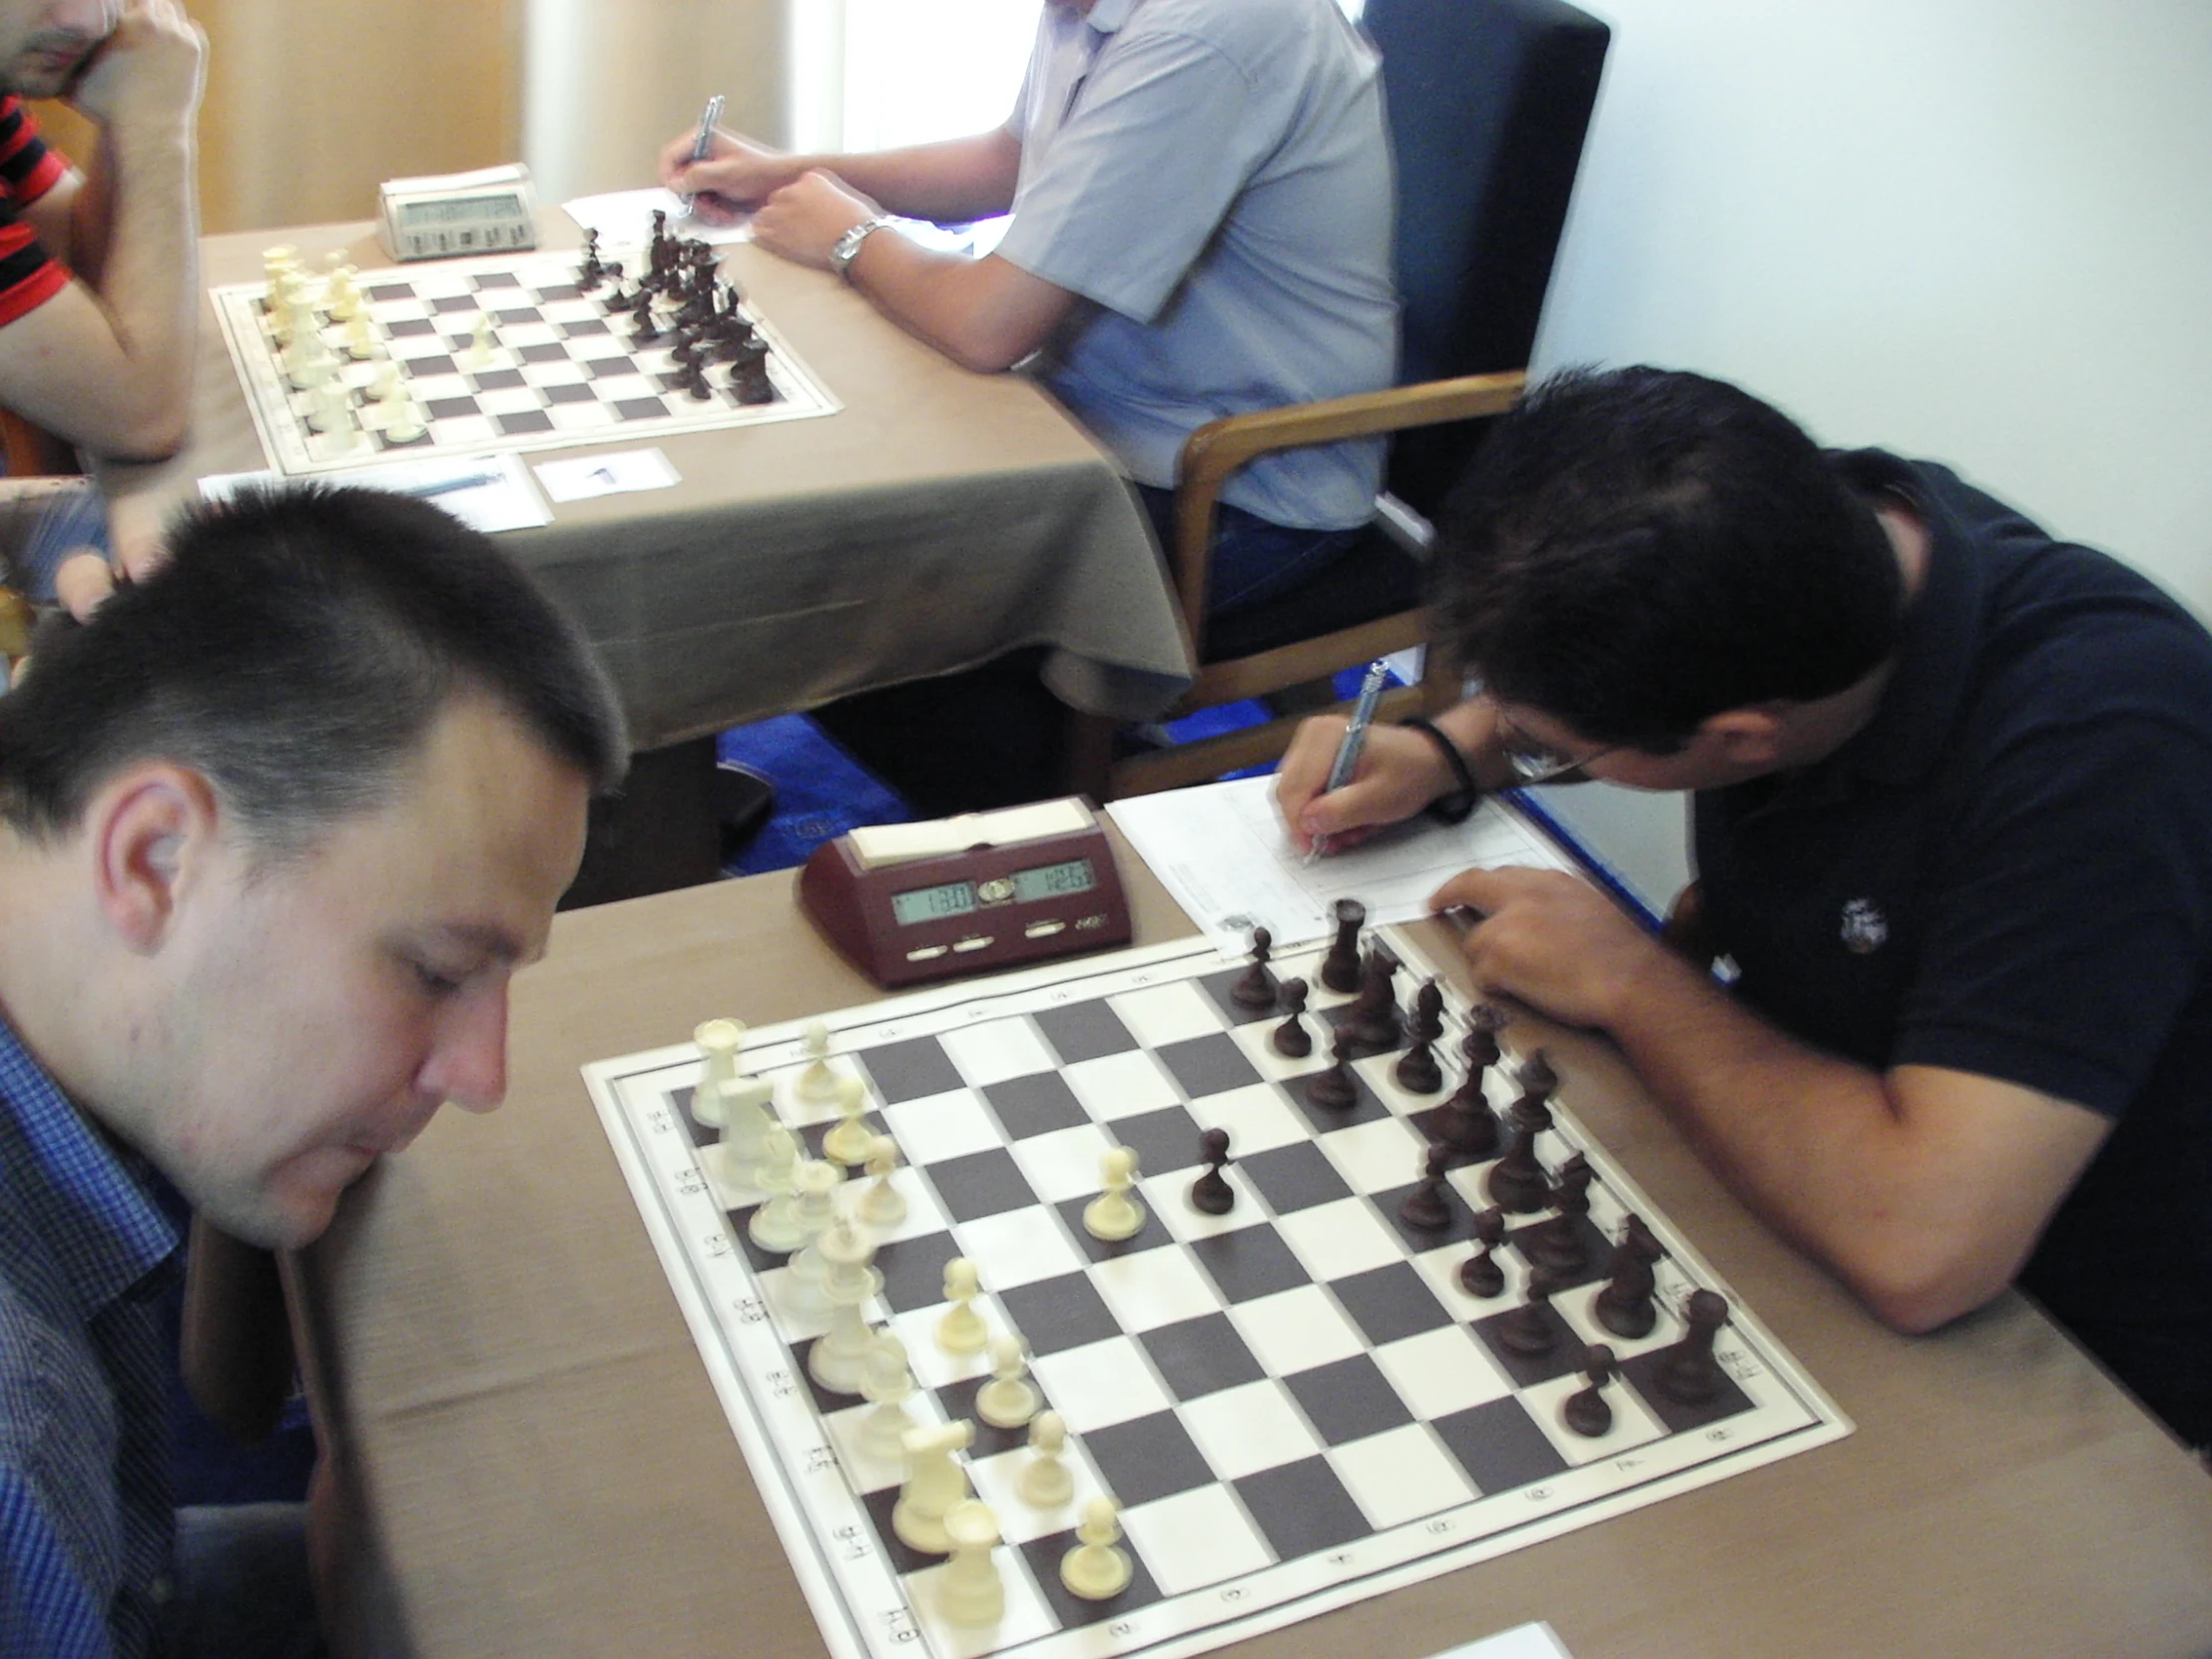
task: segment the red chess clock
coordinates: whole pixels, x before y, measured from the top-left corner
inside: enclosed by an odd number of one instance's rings
[[[858,830],[819,847],[803,869],[798,890],[804,910],[840,954],[878,985],[889,988],[984,971],[1129,942],[1132,922],[1110,844],[1095,815],[1079,797],[931,823]]]

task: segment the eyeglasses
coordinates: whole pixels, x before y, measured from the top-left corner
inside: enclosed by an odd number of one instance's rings
[[[1531,787],[1579,772],[1590,764],[1615,752],[1619,745],[1604,746],[1579,757],[1571,757],[1536,741],[1515,723],[1500,704],[1491,699],[1499,752],[1514,775],[1516,787]]]

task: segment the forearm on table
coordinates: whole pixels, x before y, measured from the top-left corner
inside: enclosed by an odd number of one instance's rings
[[[1995,1224],[1976,1199],[1969,1149],[1954,1144],[1942,1111],[1916,1111],[1912,1090],[1890,1075],[1811,1049],[1762,1020],[1696,967],[1655,944],[1603,1023],[1649,1092],[1733,1191],[1778,1230],[1832,1270],[1885,1322],[1906,1331],[1927,1331],[1978,1306],[2008,1285],[2034,1232]]]
[[[847,271],[848,277],[885,315],[963,366],[981,372],[998,372],[1022,360],[1041,345],[1073,300],[1071,295],[993,256],[980,260],[926,250],[910,240],[886,231],[869,237]]]
[[[795,159],[794,175],[816,168],[832,173],[890,214],[945,224],[967,223],[1005,213],[1012,204],[1022,148],[1012,135],[1002,129],[969,137],[885,151]]]

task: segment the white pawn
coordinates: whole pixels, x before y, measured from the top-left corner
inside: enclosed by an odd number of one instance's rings
[[[708,1127],[720,1127],[725,1121],[722,1111],[722,1086],[739,1076],[738,1059],[746,1029],[743,1023],[734,1019],[716,1018],[701,1022],[694,1030],[694,1042],[702,1051],[705,1063],[704,1074],[692,1097],[691,1112],[696,1121]]]
[[[1037,1509],[1054,1510],[1064,1506],[1073,1495],[1074,1479],[1064,1459],[1066,1436],[1064,1420],[1059,1412],[1049,1409],[1038,1412],[1030,1424],[1029,1448],[1031,1455],[1018,1477],[1017,1491],[1024,1501]]]
[[[372,401],[387,402],[402,395],[402,376],[398,363],[387,358],[375,372],[368,386],[366,394]]]
[[[866,1085],[855,1075],[835,1075],[834,1082],[840,1121],[828,1132],[823,1143],[824,1157],[851,1168],[863,1165],[869,1157],[876,1137],[863,1120],[869,1103]]]
[[[817,1251],[829,1270],[822,1288],[832,1311],[829,1331],[810,1349],[809,1374],[825,1388],[843,1394],[859,1393],[876,1347],[876,1335],[867,1328],[861,1310],[882,1288],[882,1275],[872,1267],[875,1245],[846,1218],[839,1217],[818,1242]]]
[[[796,1082],[796,1093],[801,1100],[816,1104],[830,1104],[838,1098],[838,1075],[829,1062],[830,1031],[826,1022],[816,1018],[804,1028],[803,1040],[810,1063]]]
[[[942,1554],[951,1546],[943,1524],[945,1515],[969,1493],[966,1472],[953,1455],[973,1443],[973,1424],[962,1420],[940,1427],[918,1427],[905,1434],[902,1447],[908,1473],[891,1515],[894,1535],[917,1551]]]
[[[795,1171],[795,1221],[804,1241],[790,1260],[783,1286],[783,1303],[790,1315],[805,1320],[821,1319],[830,1313],[832,1306],[826,1289],[830,1267],[822,1254],[819,1243],[836,1219],[835,1192],[843,1180],[842,1170],[819,1160],[802,1160]]]
[[[1142,1231],[1147,1217],[1145,1207],[1129,1193],[1137,1168],[1137,1154],[1129,1147],[1115,1146],[1104,1155],[1102,1165],[1104,1191],[1085,1208],[1082,1219],[1086,1231],[1102,1241],[1115,1242],[1127,1240]]]
[[[385,427],[385,435],[394,443],[410,443],[422,437],[426,429],[420,409],[410,397],[395,401]]]
[[[981,1313],[972,1306],[979,1292],[979,1277],[974,1262],[957,1256],[946,1263],[943,1276],[944,1297],[953,1305],[937,1324],[934,1335],[938,1346],[950,1355],[963,1356],[980,1353],[986,1345],[988,1334]]]
[[[874,1407],[859,1421],[858,1444],[863,1454],[882,1462],[897,1463],[903,1454],[903,1436],[916,1425],[904,1404],[915,1388],[903,1345],[897,1338],[887,1333],[878,1335],[861,1381],[861,1394]]]
[[[798,1223],[795,1189],[798,1160],[797,1141],[790,1130],[777,1123],[769,1131],[762,1167],[753,1185],[769,1195],[768,1201],[755,1211],[749,1222],[749,1235],[755,1245],[768,1252],[783,1254],[799,1248],[808,1237]]]
[[[1077,1531],[1078,1543],[1062,1557],[1061,1580],[1070,1593],[1087,1600],[1107,1600],[1127,1588],[1134,1574],[1130,1556],[1117,1545],[1121,1534],[1117,1506],[1110,1497],[1096,1496],[1086,1504]]]
[[[492,319],[488,312],[479,311],[464,365],[474,370],[490,366],[494,360],[494,340]]]
[[[896,1142],[888,1134],[873,1137],[864,1172],[874,1179],[859,1199],[856,1208],[859,1219],[870,1226],[887,1230],[904,1221],[908,1212],[906,1200],[893,1183],[892,1176],[897,1164]]]
[[[1020,1336],[1002,1333],[989,1341],[994,1379],[979,1389],[975,1398],[975,1413],[987,1424],[1002,1429],[1019,1427],[1031,1421],[1041,1402],[1035,1386],[1026,1380],[1026,1348]]]
[[[376,355],[376,340],[365,313],[355,310],[346,321],[344,338],[347,355],[355,361],[367,361]]]
[[[944,1515],[943,1524],[951,1555],[938,1580],[937,1595],[938,1609],[947,1623],[959,1628],[976,1629],[997,1625],[1005,1614],[1005,1591],[993,1553],[1001,1535],[991,1508],[972,1497],[956,1504]]]

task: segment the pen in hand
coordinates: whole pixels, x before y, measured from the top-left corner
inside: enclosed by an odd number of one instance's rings
[[[1334,793],[1352,781],[1387,677],[1387,663],[1380,659],[1372,663],[1367,670],[1349,723],[1341,741],[1322,794]],[[1317,833],[1304,861],[1310,864],[1329,850],[1329,836]]]
[[[710,97],[704,109],[690,159],[695,163],[706,160],[711,153],[714,132],[725,105],[724,95],[717,94]],[[682,210],[687,214],[692,212],[696,194],[686,193],[680,197]]]

